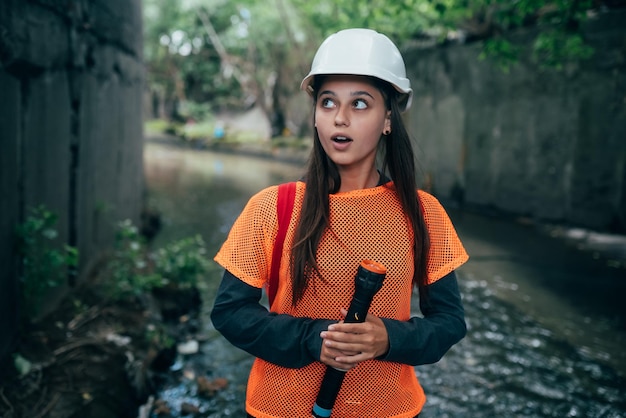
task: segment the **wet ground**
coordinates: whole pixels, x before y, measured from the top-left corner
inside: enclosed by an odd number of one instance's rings
[[[416,368],[428,398],[422,417],[626,417],[626,309],[622,299],[626,294],[626,242],[623,237],[601,235],[588,231],[570,230],[518,220],[483,216],[449,207],[449,212],[471,257],[470,261],[459,270],[459,281],[463,295],[469,329],[468,335],[437,364]],[[197,233],[203,236],[212,252],[217,251],[230,226],[250,196],[266,185],[299,178],[302,166],[265,160],[148,144],[146,150],[146,169],[151,203],[164,214],[165,227],[157,239],[164,241]],[[199,354],[179,359],[175,378],[158,393],[178,412],[183,401],[196,405],[204,417],[245,417],[243,406],[247,376],[253,358],[229,345],[211,326],[208,315],[221,272],[217,269],[207,280],[203,293],[204,324]],[[226,378],[230,385],[208,398],[198,396],[195,378],[201,375],[210,379]]]

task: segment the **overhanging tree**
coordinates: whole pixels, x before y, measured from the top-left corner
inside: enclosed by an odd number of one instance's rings
[[[505,70],[517,59],[518,47],[506,35],[515,29],[532,26],[538,28],[533,48],[533,56],[540,65],[559,69],[565,62],[588,58],[592,53],[579,32],[580,25],[594,8],[608,4],[606,0],[332,0],[313,2],[302,0],[144,0],[146,13],[145,55],[149,70],[149,83],[152,91],[161,95],[166,103],[191,101],[211,104],[212,109],[261,107],[271,123],[273,135],[281,135],[285,126],[287,98],[297,93],[300,79],[305,75],[316,48],[326,35],[347,27],[367,27],[386,33],[402,48],[417,40],[438,43],[472,41],[483,42],[483,56],[493,58]]]

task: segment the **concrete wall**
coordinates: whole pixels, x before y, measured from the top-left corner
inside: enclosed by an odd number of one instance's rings
[[[14,248],[14,226],[25,219],[28,208],[42,204],[59,215],[59,241],[78,247],[81,259],[80,271],[83,276],[100,251],[112,246],[116,221],[129,218],[138,223],[143,191],[142,140],[142,109],[141,102],[143,82],[141,0],[3,0],[0,4],[0,333],[0,358],[10,350],[17,331],[17,300],[19,267]]]
[[[420,161],[436,194],[444,198],[453,198],[463,204],[539,219],[575,224],[601,230],[626,231],[626,24],[626,12],[612,12],[590,20],[584,28],[585,37],[597,52],[592,59],[580,65],[570,65],[562,72],[540,70],[525,57],[507,73],[496,68],[492,62],[479,60],[480,46],[473,44],[434,49],[414,49],[405,53],[409,75],[414,84],[415,100],[408,119],[421,151]],[[515,40],[530,47],[531,33],[518,33]]]

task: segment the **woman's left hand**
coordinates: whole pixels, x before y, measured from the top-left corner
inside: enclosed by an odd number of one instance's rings
[[[351,368],[362,361],[374,359],[381,356],[387,352],[389,348],[389,342],[386,328],[382,320],[376,316],[368,313],[363,323],[346,323],[342,321],[338,323],[330,325],[327,331],[323,331],[321,334],[324,346],[342,352],[334,360],[339,363],[345,364],[347,369]],[[342,309],[341,312],[344,317],[347,315],[347,310]]]

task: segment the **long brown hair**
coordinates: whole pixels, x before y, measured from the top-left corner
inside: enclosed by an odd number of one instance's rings
[[[302,298],[311,278],[316,276],[321,278],[316,259],[317,250],[322,237],[329,224],[329,194],[337,193],[341,185],[341,179],[336,165],[328,156],[321,145],[317,131],[314,130],[313,148],[310,155],[305,176],[306,187],[300,216],[295,233],[291,256],[292,301],[293,306]],[[415,160],[411,140],[400,114],[397,97],[399,93],[389,84],[376,78],[369,78],[381,92],[390,111],[391,133],[381,140],[383,155],[383,171],[393,180],[393,187],[414,232],[414,284],[423,292],[427,283],[426,271],[429,242],[421,205],[417,193]],[[314,110],[317,102],[317,93],[325,77],[316,75],[313,85],[313,104]]]

